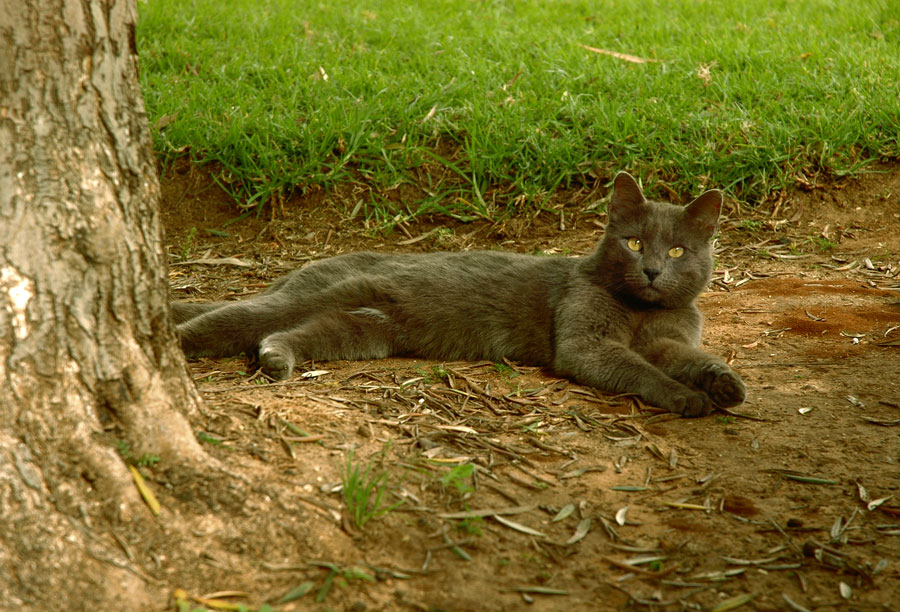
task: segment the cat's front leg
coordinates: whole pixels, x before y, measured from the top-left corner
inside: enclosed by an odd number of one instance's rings
[[[746,388],[740,376],[729,366],[721,360],[699,349],[671,339],[664,338],[655,340],[647,345],[638,347],[638,351],[652,363],[673,378],[693,388],[701,390],[708,394],[713,404],[719,407],[732,407],[740,404],[746,399]]]
[[[711,413],[713,408],[710,398],[706,393],[696,391],[675,381],[678,387],[664,391],[662,395],[655,395],[659,388],[655,389],[653,393],[647,392],[640,394],[643,399],[652,405],[689,418],[703,417]]]
[[[693,389],[669,376],[637,353],[620,343],[604,339],[599,339],[589,343],[582,339],[568,339],[558,343],[553,367],[557,373],[571,377],[578,382],[598,388],[603,391],[614,393],[634,393],[647,403],[686,417],[699,417],[708,415],[712,409],[711,398],[707,393]]]

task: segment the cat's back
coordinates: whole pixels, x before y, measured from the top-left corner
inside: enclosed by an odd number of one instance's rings
[[[325,290],[343,281],[357,276],[377,274],[379,269],[386,268],[386,262],[396,257],[395,255],[377,253],[368,251],[360,251],[330,257],[313,261],[279,278],[269,287],[268,292],[273,293],[304,295]]]
[[[360,251],[314,261],[276,281],[271,290],[292,286],[308,291],[318,288],[322,289],[339,282],[356,277],[378,278],[406,285],[413,284],[420,292],[434,290],[444,293],[467,288],[496,289],[523,283],[540,282],[567,274],[574,264],[574,260],[560,257],[531,255],[498,251],[479,251],[391,254]]]
[[[439,253],[389,261],[390,277],[399,300],[404,329],[408,332],[407,338],[416,353],[452,359],[514,359],[536,364],[548,364],[553,352],[554,311],[575,264],[575,259],[488,251],[455,253]]]
[[[539,364],[548,363],[551,357],[555,307],[579,258],[531,255],[496,251],[472,251],[411,254],[386,254],[358,252],[316,261],[293,273],[270,289],[271,300],[287,309],[303,311],[306,304],[312,303],[356,309],[364,307],[366,313],[378,312],[390,319],[399,331],[398,345],[410,352],[429,357],[448,359],[513,359]]]
[[[390,279],[400,288],[407,290],[420,300],[436,302],[435,306],[445,306],[467,311],[466,303],[492,304],[495,309],[517,308],[530,299],[542,301],[565,285],[576,260],[572,258],[533,255],[496,251],[470,251],[466,252],[446,252],[410,255],[400,255],[384,260],[370,271]]]

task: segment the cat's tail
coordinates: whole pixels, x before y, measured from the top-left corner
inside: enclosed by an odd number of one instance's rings
[[[217,309],[227,302],[172,302],[170,305],[175,324],[178,325],[196,317]]]

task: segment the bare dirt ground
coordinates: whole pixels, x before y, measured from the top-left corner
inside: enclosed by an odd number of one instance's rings
[[[721,227],[715,277],[702,301],[706,349],[729,359],[748,384],[749,400],[733,411],[691,421],[660,413],[630,397],[609,397],[521,364],[441,363],[413,359],[305,364],[306,374],[275,385],[263,379],[243,358],[198,361],[190,364],[206,403],[205,420],[193,424],[211,455],[261,483],[243,503],[216,506],[179,498],[162,465],[142,470],[163,501],[162,534],[134,554],[163,592],[178,589],[184,605],[267,604],[279,610],[718,610],[900,610],[900,167],[893,166],[865,176],[779,195],[751,213],[731,206]],[[567,194],[559,211],[504,224],[459,224],[435,217],[382,232],[355,207],[359,193],[312,193],[279,209],[232,224],[235,212],[203,173],[184,167],[166,173],[163,218],[171,254],[174,299],[237,299],[309,260],[363,248],[395,252],[483,248],[579,255],[589,252],[600,238],[605,217],[586,209],[605,192]],[[400,505],[358,527],[340,493],[342,471],[352,450],[354,464],[387,474],[383,503]],[[452,468],[467,463],[476,466],[471,476]],[[296,587],[304,596],[279,604]],[[175,598],[159,604],[175,610]]]

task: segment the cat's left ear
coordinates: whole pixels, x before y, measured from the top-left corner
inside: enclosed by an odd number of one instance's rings
[[[711,190],[704,193],[698,197],[685,208],[685,215],[689,219],[705,234],[707,239],[711,238],[715,233],[723,201],[723,193],[719,190]]]

